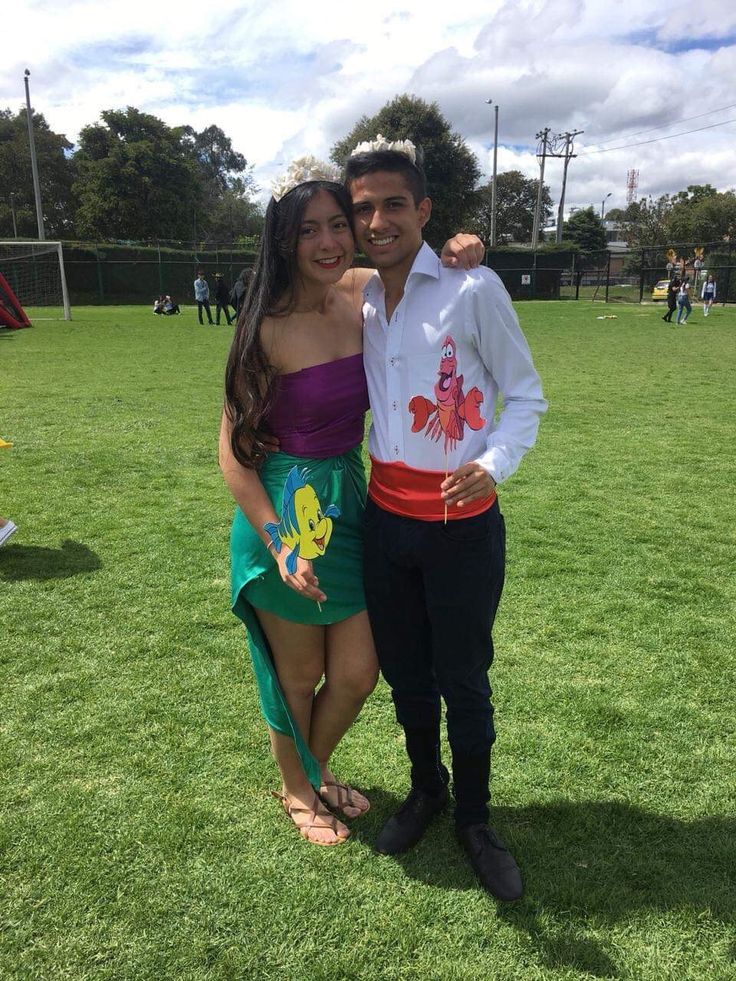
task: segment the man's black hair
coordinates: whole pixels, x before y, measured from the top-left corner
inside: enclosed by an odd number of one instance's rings
[[[377,150],[358,154],[349,157],[346,166],[345,181],[348,189],[352,181],[379,171],[402,174],[416,206],[427,196],[426,178],[420,163],[414,164],[406,154],[393,150]]]

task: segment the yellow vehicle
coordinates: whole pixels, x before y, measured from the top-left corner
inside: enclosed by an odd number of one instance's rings
[[[670,280],[664,279],[657,282],[652,289],[651,298],[654,302],[661,300],[667,300],[669,281]]]

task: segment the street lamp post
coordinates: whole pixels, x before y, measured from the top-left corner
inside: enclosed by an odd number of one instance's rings
[[[605,210],[605,203],[607,199],[611,197],[613,192],[609,192],[604,198],[601,203],[601,222],[604,216]]]
[[[494,140],[493,163],[492,186],[491,211],[491,247],[495,247],[497,243],[497,160],[498,138],[498,119],[499,107],[497,103],[494,106]],[[485,104],[491,105],[494,100],[488,99]]]
[[[34,135],[32,113],[29,88],[29,81],[30,71],[25,68],[24,78],[27,112],[27,117],[34,192],[38,231],[38,237],[40,241],[45,241],[45,233],[41,198],[39,177]]]

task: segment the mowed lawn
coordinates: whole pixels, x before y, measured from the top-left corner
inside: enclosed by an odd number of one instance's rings
[[[685,329],[661,323],[662,307],[567,303],[519,303],[519,312],[550,402],[538,443],[500,495],[508,526],[508,579],[497,623],[494,681],[498,734],[493,773],[494,821],[523,866],[528,895],[516,906],[501,908],[479,890],[457,847],[448,811],[413,852],[397,860],[374,855],[371,842],[407,788],[407,767],[387,688],[381,683],[336,755],[335,770],[368,793],[374,805],[346,846],[330,849],[305,845],[268,792],[278,785],[258,707],[242,628],[229,611],[228,535],[232,506],[215,464],[222,377],[231,329],[199,327],[191,307],[178,318],[157,319],[144,307],[77,308],[72,323],[40,323],[30,331],[0,332],[0,434],[16,446],[0,453],[0,514],[12,517],[20,530],[0,551],[0,975],[8,979],[284,979],[298,981],[357,979],[706,979],[736,979],[734,624],[734,382],[736,310],[717,307],[706,321],[697,305]]]

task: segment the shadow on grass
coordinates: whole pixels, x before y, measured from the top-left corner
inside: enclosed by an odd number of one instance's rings
[[[619,977],[613,958],[586,932],[589,917],[597,925],[625,921],[643,910],[669,911],[682,906],[727,923],[736,915],[736,891],[732,880],[736,863],[736,817],[713,817],[684,821],[618,802],[564,802],[520,808],[493,807],[492,821],[518,859],[525,878],[526,896],[519,904],[498,904],[497,916],[529,938],[544,963],[551,967],[571,967],[597,977]],[[404,855],[376,860],[398,862],[410,877],[443,889],[474,890],[479,887],[456,841],[449,807],[415,848]],[[375,787],[366,792],[373,804],[370,824],[352,832],[369,847],[386,819],[398,807],[399,800]],[[493,918],[489,918],[489,930],[493,930]]]
[[[0,549],[0,580],[8,581],[61,579],[102,568],[102,563],[97,554],[83,544],[66,539],[58,549],[45,547],[19,544],[9,544]]]

